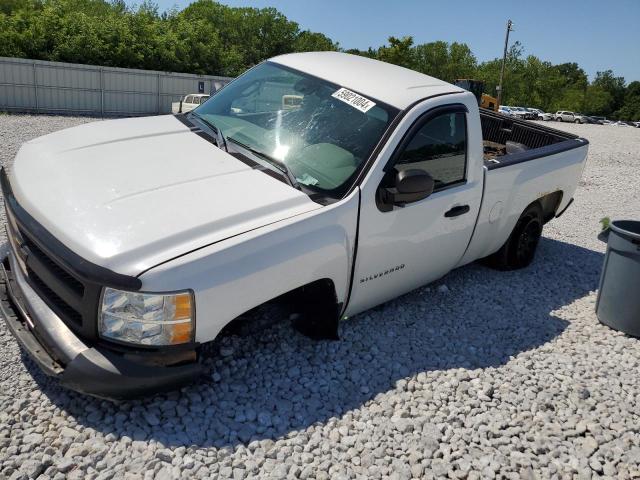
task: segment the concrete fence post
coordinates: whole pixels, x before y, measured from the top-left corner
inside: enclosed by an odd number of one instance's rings
[[[37,74],[36,67],[36,63],[34,62],[32,63],[33,71],[33,81],[34,87],[35,105],[35,109],[37,113],[39,110],[38,89]]]
[[[101,67],[99,70],[100,84],[100,92],[101,98],[100,103],[101,107],[101,117],[104,118],[104,71]]]
[[[161,78],[160,74],[157,74],[157,114],[161,113],[160,109],[161,101],[161,95],[160,91],[161,83]]]

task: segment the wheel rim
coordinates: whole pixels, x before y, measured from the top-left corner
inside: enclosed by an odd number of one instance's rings
[[[525,225],[519,238],[516,252],[516,256],[519,262],[527,262],[532,258],[540,238],[542,229],[538,220],[532,217]]]

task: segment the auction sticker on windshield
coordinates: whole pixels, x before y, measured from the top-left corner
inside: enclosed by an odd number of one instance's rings
[[[365,113],[377,104],[368,99],[360,95],[345,88],[341,88],[331,95],[333,97],[344,102],[357,109],[364,113]]]

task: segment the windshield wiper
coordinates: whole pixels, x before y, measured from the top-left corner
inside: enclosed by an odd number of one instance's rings
[[[201,116],[194,112],[189,112],[194,116],[213,130],[216,135],[216,145],[220,148],[228,151],[226,139],[220,128],[219,128],[213,123]]]
[[[249,151],[255,155],[265,160],[274,166],[284,174],[291,186],[295,188],[301,190],[300,185],[288,166],[283,162],[279,159],[275,158],[268,154],[243,143],[232,137],[228,137],[228,140],[232,142]]]

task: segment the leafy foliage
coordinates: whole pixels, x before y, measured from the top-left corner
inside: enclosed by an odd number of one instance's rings
[[[198,0],[182,10],[175,9],[161,14],[155,5],[147,0],[133,9],[122,0],[0,0],[0,56],[18,57],[122,67],[234,76],[267,58],[288,52],[338,50],[340,46],[322,33],[305,31],[274,8],[232,8],[210,0]],[[504,104],[536,107],[547,111],[570,110],[628,120],[640,120],[640,82],[627,83],[610,70],[599,72],[590,83],[585,72],[577,63],[552,64],[532,55],[525,55],[523,46],[516,41],[508,51],[503,90]],[[479,63],[467,44],[438,41],[415,45],[412,36],[390,37],[386,45],[366,50],[351,49],[346,52],[378,59],[413,69],[450,82],[460,78],[475,78],[485,81],[485,92],[495,96],[502,62],[499,58]]]
[[[155,4],[146,1],[136,8],[128,8],[123,0],[108,2],[104,0],[1,0],[0,5],[0,56],[8,56],[112,66],[235,76],[266,58],[294,51],[335,50],[339,47],[323,34],[300,30],[298,24],[289,20],[274,8],[231,8],[210,0],[198,0],[181,11],[175,10],[160,15]]]
[[[565,63],[556,65],[532,55],[524,56],[524,47],[516,41],[508,50],[503,87],[503,104],[535,107],[547,111],[567,110],[630,120],[640,119],[640,82],[633,82],[626,87],[624,78],[615,76],[611,70],[599,72],[590,84],[586,72],[576,63]],[[412,37],[395,38],[390,36],[388,45],[366,51],[352,50],[347,52],[375,58],[407,67],[450,82],[460,78],[476,78],[485,82],[485,92],[496,96],[502,61],[499,57],[479,64],[467,44],[438,41],[414,46]]]

